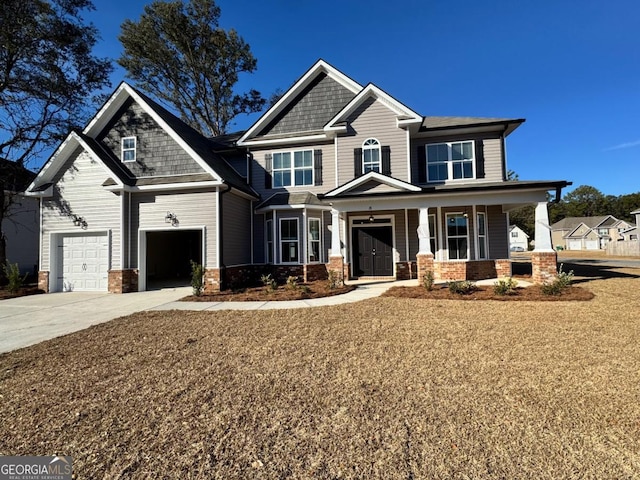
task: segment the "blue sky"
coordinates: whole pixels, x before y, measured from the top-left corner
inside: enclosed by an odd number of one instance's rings
[[[258,71],[241,79],[241,89],[256,88],[267,97],[278,88],[285,90],[320,57],[362,84],[372,82],[422,115],[448,115],[526,118],[526,122],[507,139],[508,165],[523,180],[570,180],[575,185],[592,185],[609,196],[640,192],[640,37],[637,33],[640,4],[637,0],[489,0],[481,3],[476,0],[326,0],[322,1],[294,0],[219,0],[222,27],[235,28],[251,46],[258,61]],[[96,11],[85,16],[102,32],[96,54],[117,59],[122,49],[117,39],[123,19],[138,19],[147,1],[95,0]],[[249,128],[256,116],[238,118],[234,129]],[[114,88],[126,73],[118,67],[112,77]]]

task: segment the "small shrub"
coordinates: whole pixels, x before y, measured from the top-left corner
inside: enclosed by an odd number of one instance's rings
[[[332,290],[340,287],[344,285],[343,279],[342,278],[340,274],[334,270],[329,270],[328,273],[328,288]]]
[[[473,282],[467,281],[450,281],[447,285],[450,292],[456,294],[463,295],[472,293],[477,290],[477,286]]]
[[[21,277],[18,263],[12,264],[11,265],[8,261],[3,267],[4,272],[8,282],[7,288],[10,293],[17,293],[24,284],[28,275],[28,273]]]
[[[511,295],[515,294],[515,290],[518,284],[516,280],[511,277],[503,280],[499,280],[494,283],[493,290],[495,294],[503,296],[504,295]]]
[[[268,291],[275,291],[277,288],[277,281],[273,278],[271,274],[261,275],[261,281],[264,286],[267,287]]]
[[[433,272],[430,270],[425,273],[425,274],[422,279],[422,283],[424,287],[427,291],[432,291],[434,287],[434,281],[435,281]]]
[[[203,265],[197,263],[191,260],[191,284],[193,291],[193,295],[197,296],[201,296],[204,288],[204,269]]]
[[[542,293],[546,295],[561,295],[564,290],[570,287],[573,280],[574,275],[573,271],[567,272],[562,272],[563,265],[561,264],[555,279],[549,282],[542,283],[541,289]]]
[[[286,282],[286,288],[289,290],[294,290],[298,289],[299,285],[298,284],[298,278],[295,276],[288,276]]]

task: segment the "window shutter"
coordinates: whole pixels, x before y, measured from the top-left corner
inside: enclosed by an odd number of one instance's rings
[[[386,175],[391,176],[391,155],[390,146],[381,146],[382,166],[382,174]]]
[[[314,160],[313,158],[314,164],[314,186],[322,186],[322,153],[323,153],[321,149],[315,149],[314,152]]]
[[[475,140],[475,150],[476,172],[476,178],[485,178],[485,167],[484,148],[484,144],[482,140]]]
[[[267,189],[271,189],[272,187],[272,155],[270,154],[266,154],[265,157],[265,188]]]
[[[427,167],[426,148],[425,144],[417,147],[418,174],[418,183],[423,183],[421,184],[427,183]]]
[[[356,178],[362,175],[362,148],[355,148],[354,151],[354,177]]]

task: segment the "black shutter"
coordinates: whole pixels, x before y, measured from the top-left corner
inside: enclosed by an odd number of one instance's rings
[[[382,164],[382,174],[389,176],[391,176],[391,155],[390,146],[381,146]]]
[[[313,160],[314,164],[314,186],[322,186],[322,149],[316,149],[313,154],[314,156]]]
[[[485,177],[485,169],[484,148],[484,144],[482,140],[475,140],[475,150],[476,172],[476,178],[480,179]]]
[[[265,188],[267,189],[271,189],[272,187],[272,155],[270,154],[266,154],[265,157]]]
[[[427,166],[426,149],[426,145],[421,145],[417,147],[418,174],[418,183],[422,184],[427,183]]]
[[[355,148],[354,151],[354,177],[356,178],[362,175],[362,148]]]

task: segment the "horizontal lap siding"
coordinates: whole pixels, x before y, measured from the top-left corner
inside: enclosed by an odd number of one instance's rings
[[[131,240],[132,250],[131,260],[133,269],[138,267],[138,229],[174,230],[206,227],[205,238],[206,245],[204,262],[206,268],[216,268],[216,191],[200,191],[198,192],[164,194],[148,193],[137,193],[132,195],[132,236]],[[173,227],[164,220],[167,212],[173,213],[179,221],[179,227]]]
[[[222,261],[225,266],[242,265],[251,263],[251,201],[232,193],[226,193],[222,195],[220,200],[222,212]]]
[[[489,258],[494,259],[498,259],[509,258],[508,223],[507,218],[507,214],[502,212],[502,207],[498,205],[493,206],[487,206],[487,222],[489,246]]]
[[[417,254],[419,250],[419,241],[417,233],[417,229],[419,224],[419,214],[418,210],[414,209],[410,209],[408,212],[408,226],[409,248],[409,260],[415,260]],[[434,254],[436,253],[432,252]]]
[[[109,266],[112,270],[121,268],[120,258],[121,240],[120,228],[121,224],[121,200],[120,196],[106,190],[101,185],[110,175],[105,168],[82,149],[78,149],[69,159],[54,181],[54,193],[52,198],[44,198],[43,203],[42,260],[41,270],[49,271],[51,267],[50,262],[50,233],[65,232],[81,233],[85,231],[74,225],[71,215],[77,215],[83,217],[88,224],[87,232],[96,231],[111,231],[110,260]]]
[[[370,98],[362,103],[354,112],[349,119],[350,129],[351,134],[338,137],[338,185],[346,183],[354,178],[354,148],[362,148],[364,141],[369,138],[374,138],[378,140],[381,146],[389,146],[391,151],[391,176],[408,182],[407,161],[407,135],[406,131],[396,126],[396,115],[380,102]]]
[[[254,241],[253,247],[254,249],[254,263],[259,264],[266,263],[265,253],[266,249],[266,218],[264,214],[254,214],[253,222],[254,234],[253,233]]]

